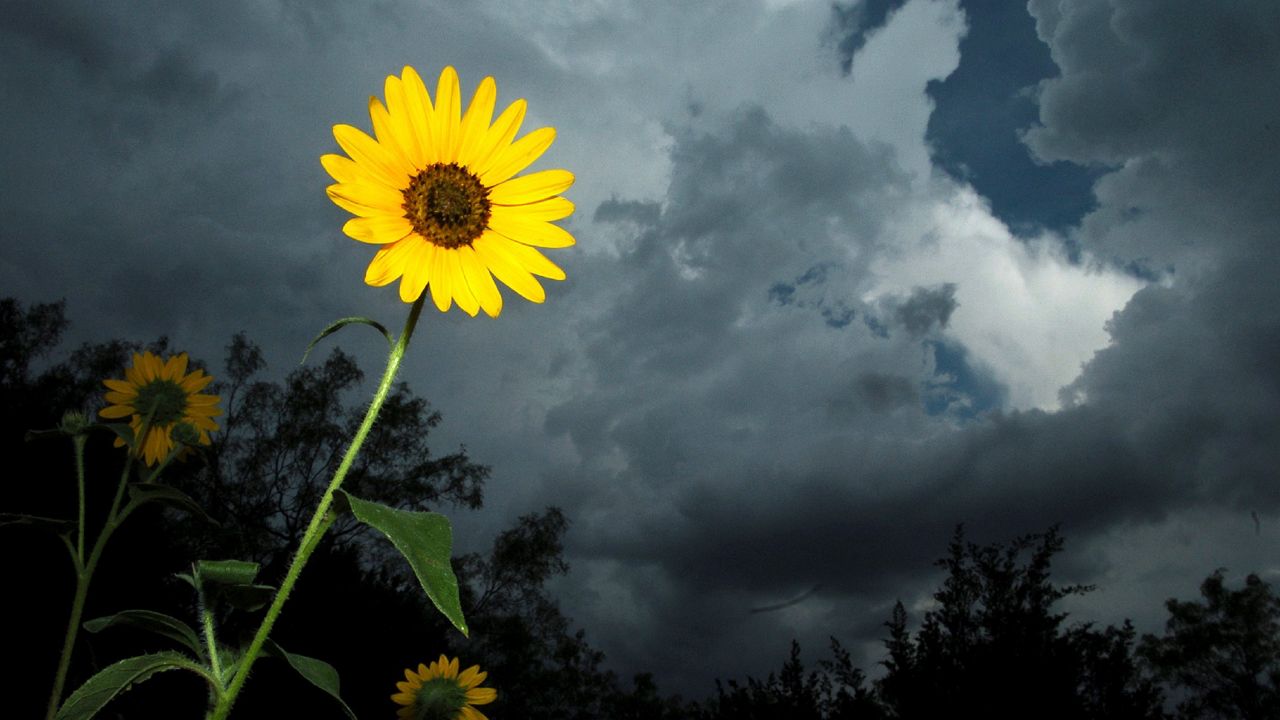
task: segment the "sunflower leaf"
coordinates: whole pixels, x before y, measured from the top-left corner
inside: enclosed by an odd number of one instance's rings
[[[60,535],[74,531],[77,525],[75,521],[16,513],[0,513],[0,527],[8,525],[28,525],[48,529]]]
[[[469,633],[460,604],[457,580],[451,565],[452,533],[448,518],[436,513],[401,510],[361,499],[342,491],[355,517],[362,522],[384,533],[408,561],[429,598],[451,623],[465,635]]]
[[[170,651],[126,659],[109,666],[93,676],[67,698],[56,715],[56,720],[91,720],[111,699],[160,672],[177,669],[187,669],[209,679],[198,665],[179,653]]]
[[[173,487],[154,483],[134,483],[129,486],[130,499],[139,506],[149,502],[157,502],[184,510],[190,514],[215,526],[221,525],[210,516],[194,499]]]
[[[147,610],[137,609],[123,611],[110,616],[102,617],[84,622],[83,626],[88,632],[97,633],[112,626],[131,626],[157,634],[174,640],[193,651],[197,657],[203,658],[204,652],[199,636],[189,625],[178,619],[165,614]]]
[[[335,668],[327,663],[317,659],[287,652],[272,640],[268,639],[264,646],[264,654],[282,658],[300,675],[309,682],[330,695],[341,705],[347,716],[354,720],[358,720],[354,713],[341,698],[339,692],[339,675]]]
[[[381,324],[369,318],[363,317],[346,317],[333,322],[318,334],[308,345],[304,351],[300,364],[304,364],[310,352],[321,340],[349,324],[365,324],[377,329],[387,339],[389,346],[395,343],[388,330]]]

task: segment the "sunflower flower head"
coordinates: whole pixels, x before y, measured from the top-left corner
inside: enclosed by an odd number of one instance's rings
[[[350,238],[379,247],[366,272],[365,283],[381,287],[400,279],[399,294],[403,302],[416,302],[428,288],[435,306],[444,313],[455,303],[472,317],[481,309],[496,318],[504,305],[495,278],[531,302],[541,303],[546,295],[537,277],[562,280],[565,273],[538,250],[573,246],[574,236],[553,222],[570,216],[574,204],[559,195],[573,183],[574,175],[563,169],[544,170],[516,177],[550,147],[556,132],[548,126],[516,138],[526,111],[525,100],[516,100],[495,119],[496,85],[490,76],[482,81],[462,113],[458,75],[450,66],[439,75],[434,102],[417,72],[407,65],[400,76],[387,76],[384,87],[385,104],[374,96],[368,101],[374,137],[350,125],[334,125],[334,137],[347,155],[325,154],[320,162],[336,182],[326,189],[331,201],[354,215],[342,228]]]
[[[209,432],[219,429],[212,419],[223,412],[218,406],[219,396],[199,394],[214,379],[199,369],[187,374],[188,356],[184,352],[164,360],[148,351],[142,354],[134,353],[132,366],[125,370],[125,380],[109,379],[103,381],[109,391],[104,395],[108,405],[99,412],[106,419],[129,418],[135,441],[135,452],[151,467],[173,451],[175,439],[193,444],[210,444]],[[119,447],[126,443],[118,436],[114,444]]]
[[[479,687],[488,674],[473,666],[459,673],[459,660],[441,655],[438,661],[419,665],[417,670],[405,669],[405,681],[397,683],[398,692],[390,698],[401,707],[396,714],[403,720],[487,720],[486,716],[472,706],[492,703],[496,698],[496,689]]]

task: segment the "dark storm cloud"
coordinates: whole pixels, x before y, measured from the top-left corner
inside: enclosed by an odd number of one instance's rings
[[[1075,224],[1095,205],[1090,186],[1104,169],[1063,162],[1039,163],[1019,140],[1019,133],[1038,119],[1038,109],[1032,91],[1038,81],[1058,75],[1047,46],[1036,37],[1034,22],[1021,2],[962,2],[968,29],[960,45],[960,65],[946,79],[931,81],[926,88],[936,107],[930,116],[926,136],[935,162],[956,178],[966,181],[991,202],[993,213],[1019,234],[1032,235],[1046,227],[1060,232]]]
[[[1132,259],[1146,259],[1160,269],[1168,262],[1227,251],[1248,253],[1262,248],[1255,233],[1269,234],[1279,201],[1280,167],[1276,127],[1280,106],[1280,4],[1263,0],[1227,3],[1211,9],[1193,1],[1112,3],[1090,0],[1067,4],[1033,0],[1029,6],[1037,21],[1037,32],[1050,46],[1063,75],[1040,83],[1040,123],[1026,132],[1025,141],[1042,159],[1124,166],[1099,182],[1100,207],[1080,235],[1086,246]],[[1229,213],[1248,223],[1223,233],[1222,221]]]
[[[1164,75],[1136,59],[1199,47],[1202,9],[1164,20],[1158,4],[1132,3],[1033,4],[1062,76],[1041,86],[1041,126],[1026,137],[1040,157],[1117,166],[1100,183],[1099,205],[1072,240],[1133,262],[1136,248],[1163,262],[1211,256],[1217,261],[1177,265],[1173,282],[1142,289],[1108,326],[1112,340],[1063,394],[1063,411],[1000,412],[1005,390],[962,346],[927,334],[945,325],[955,307],[951,290],[920,288],[886,312],[858,307],[883,333],[863,323],[801,332],[786,324],[857,292],[831,292],[840,277],[854,289],[866,266],[831,254],[814,217],[849,222],[860,259],[876,252],[877,226],[846,211],[880,172],[839,136],[780,131],[759,114],[746,113],[713,137],[681,136],[673,150],[673,183],[660,212],[648,207],[640,235],[621,263],[636,281],[596,329],[590,357],[612,389],[553,409],[548,427],[600,452],[619,451],[628,468],[616,479],[648,491],[583,505],[574,552],[587,566],[644,568],[642,584],[631,586],[646,622],[681,635],[727,674],[771,634],[795,635],[814,648],[829,634],[871,642],[883,632],[865,617],[895,596],[910,600],[926,591],[930,566],[955,524],[964,521],[977,541],[998,541],[1059,522],[1077,544],[1129,523],[1152,523],[1192,508],[1254,509],[1269,515],[1280,511],[1274,468],[1280,463],[1280,314],[1274,247],[1274,185],[1275,147],[1245,132],[1280,85],[1270,38],[1275,5],[1238,3],[1219,29],[1249,26],[1241,38],[1249,53],[1209,52],[1185,82],[1137,88]],[[657,657],[676,665],[683,650],[654,634],[617,639],[606,631],[605,643],[625,648],[623,657]],[[794,607],[749,624],[733,612],[795,596],[817,584],[823,588]],[[1136,121],[1105,109],[1113,93],[1161,93]],[[1105,568],[1099,557],[1074,556],[1063,561],[1073,581],[1088,582]],[[818,160],[814,193],[784,169],[787,156]],[[823,362],[813,351],[826,336],[851,359]],[[1215,177],[1222,182],[1201,203],[1188,202],[1194,187]],[[1222,117],[1228,137],[1206,138],[1207,117]],[[863,172],[833,171],[859,154]],[[1128,31],[1121,55],[1116,52],[1113,27]],[[1081,7],[1071,18],[1056,17],[1057,7]]]

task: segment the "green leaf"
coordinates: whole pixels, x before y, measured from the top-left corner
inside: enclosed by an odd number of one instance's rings
[[[202,560],[197,562],[195,572],[196,577],[200,584],[209,583],[220,585],[252,585],[260,566],[254,562],[235,560],[228,560],[216,561]]]
[[[452,538],[451,527],[447,518],[437,513],[401,510],[361,499],[341,491],[346,498],[355,517],[362,522],[383,532],[408,561],[428,596],[439,610],[465,635],[469,634],[460,604],[457,580],[451,566],[451,550]]]
[[[60,429],[51,429],[49,430],[28,430],[24,435],[24,442],[40,441],[67,437],[67,433]]]
[[[283,658],[305,679],[337,700],[351,720],[357,720],[356,716],[341,698],[339,692],[339,677],[335,668],[323,661],[306,656],[289,653],[272,640],[268,639],[264,646],[265,654]]]
[[[138,609],[122,611],[114,615],[98,618],[84,622],[83,627],[92,634],[114,626],[131,626],[164,636],[176,641],[193,651],[197,657],[204,658],[204,652],[199,636],[190,626],[178,619],[165,614],[147,610]]]
[[[369,318],[363,317],[346,317],[333,322],[323,330],[309,343],[304,352],[300,364],[305,363],[307,357],[316,344],[329,335],[350,324],[365,324],[377,329],[386,339],[389,345],[394,344],[394,340],[385,326]]]
[[[62,534],[74,531],[76,527],[76,521],[15,513],[0,513],[0,527],[11,525],[27,525],[51,530],[58,534]]]
[[[160,672],[177,669],[187,669],[209,679],[198,665],[177,652],[165,652],[129,658],[111,665],[95,675],[69,696],[56,715],[56,720],[90,720],[113,698]]]
[[[153,502],[157,502],[183,510],[215,526],[220,526],[194,499],[177,489],[169,486],[151,483],[131,483],[129,487],[130,500],[139,505]]]

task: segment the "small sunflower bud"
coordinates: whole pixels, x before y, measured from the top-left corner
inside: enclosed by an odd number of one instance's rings
[[[88,418],[84,413],[77,411],[68,411],[63,416],[59,424],[59,430],[71,436],[78,436],[86,434],[90,424]]]

